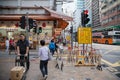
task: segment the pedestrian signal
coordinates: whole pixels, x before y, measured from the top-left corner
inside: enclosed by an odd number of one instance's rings
[[[37,33],[37,27],[33,27],[33,32],[36,33]]]

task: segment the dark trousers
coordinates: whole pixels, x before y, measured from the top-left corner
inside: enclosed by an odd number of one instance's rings
[[[53,56],[55,51],[56,50],[53,50],[51,48],[50,52],[52,53]]]
[[[44,78],[45,75],[48,75],[48,70],[47,63],[48,65],[48,60],[43,60],[45,61],[41,60],[40,61],[40,69]]]
[[[28,56],[25,56],[25,54],[21,54],[20,57],[20,66],[21,66],[25,67],[25,63],[26,65],[26,69],[28,70],[30,65],[29,58],[29,53]]]

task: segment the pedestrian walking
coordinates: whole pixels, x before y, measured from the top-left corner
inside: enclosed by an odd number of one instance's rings
[[[50,51],[52,54],[53,55],[54,55],[55,49],[55,44],[53,38],[49,44],[49,47]]]
[[[14,41],[11,37],[9,41],[10,46],[9,50],[10,48],[9,53],[10,55],[12,51],[12,50],[16,49],[14,47]]]
[[[62,42],[59,46],[59,54],[60,60],[63,54],[63,46]]]
[[[7,37],[5,42],[6,46],[6,53],[10,52],[9,51],[9,39]]]
[[[55,43],[55,50],[57,54],[58,52],[58,46],[56,41]]]
[[[41,48],[39,48],[39,51],[38,55],[40,58],[40,69],[42,73],[44,80],[46,80],[48,75],[48,61],[50,52],[48,47],[46,46],[45,45],[45,40],[41,40],[40,42]]]
[[[62,55],[63,51],[63,44],[60,44],[59,49],[59,50]]]
[[[18,40],[17,45],[17,53],[19,57],[20,55],[20,64],[21,66],[25,66],[24,64],[25,62],[23,61],[26,61],[26,65],[28,71],[30,63],[29,60],[29,44],[28,39],[27,41],[24,34],[20,34],[20,40]]]

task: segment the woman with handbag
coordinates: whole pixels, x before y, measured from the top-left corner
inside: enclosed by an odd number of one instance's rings
[[[45,45],[45,41],[43,40],[40,41],[41,47],[39,49],[39,53],[38,54],[40,58],[40,69],[42,73],[44,80],[46,80],[48,75],[48,64],[49,54],[50,52],[48,47],[46,46]]]

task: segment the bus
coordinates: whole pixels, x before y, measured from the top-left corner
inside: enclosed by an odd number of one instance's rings
[[[114,26],[103,28],[97,29],[92,31],[92,39],[93,43],[97,43],[106,44],[120,44],[120,25],[118,26]]]

